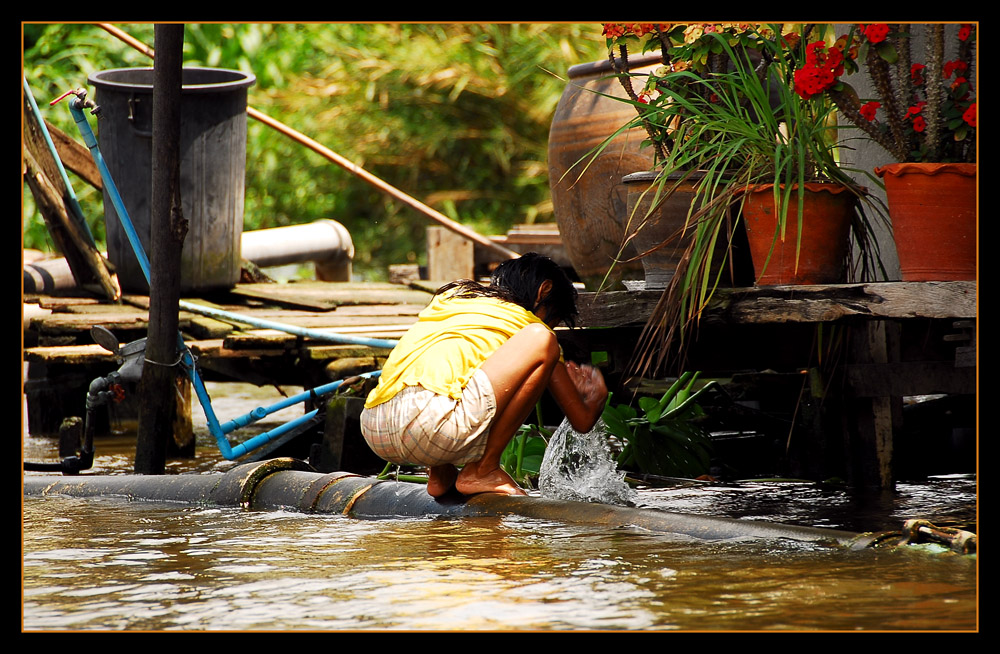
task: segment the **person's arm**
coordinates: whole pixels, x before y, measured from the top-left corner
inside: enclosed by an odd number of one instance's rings
[[[550,378],[548,387],[553,396],[574,429],[582,434],[590,431],[601,415],[605,404],[608,392],[602,375],[598,369],[592,366],[573,363],[557,362]]]

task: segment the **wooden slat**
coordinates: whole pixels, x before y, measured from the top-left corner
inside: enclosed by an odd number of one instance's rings
[[[314,310],[332,310],[340,306],[349,305],[404,304],[426,304],[430,299],[430,295],[418,290],[387,283],[308,282],[280,284],[239,284],[232,290],[233,294],[259,299],[285,306],[298,307]]]
[[[115,359],[114,355],[97,344],[81,345],[49,347],[44,346],[24,349],[23,354],[23,359],[28,362],[71,364],[80,364],[113,363]]]

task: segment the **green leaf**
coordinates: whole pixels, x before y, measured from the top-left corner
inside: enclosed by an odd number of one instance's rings
[[[610,432],[621,440],[624,440],[631,436],[631,431],[626,424],[625,419],[620,410],[621,409],[610,406],[606,406],[602,414],[602,419]]]
[[[895,64],[898,59],[898,53],[890,41],[886,40],[876,45],[877,55],[890,64]]]

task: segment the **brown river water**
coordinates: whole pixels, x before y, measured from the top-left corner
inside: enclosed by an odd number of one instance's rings
[[[979,631],[977,555],[960,555],[933,544],[853,551],[794,541],[729,540],[711,541],[602,526],[572,525],[529,518],[422,518],[361,520],[340,516],[96,498],[24,497],[22,509],[22,631],[421,631],[968,632]],[[899,484],[895,492],[862,496],[809,483],[754,482],[687,485],[639,492],[639,506],[678,512],[753,519],[856,531],[898,530],[904,520],[917,517],[976,531],[977,483],[973,476],[955,475]],[[123,436],[99,440],[93,474],[127,474],[131,469],[135,438]],[[226,384],[226,392],[210,387],[216,412],[225,419],[261,404],[254,388]],[[230,468],[206,434],[200,434],[196,459],[171,463],[171,473],[206,474]],[[57,447],[49,440],[24,436],[24,460],[55,460]]]

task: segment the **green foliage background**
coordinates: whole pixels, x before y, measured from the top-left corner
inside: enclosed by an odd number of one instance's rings
[[[570,65],[604,58],[606,50],[599,24],[192,24],[185,26],[184,65],[220,67],[252,72],[258,79],[248,92],[250,106],[300,131],[406,193],[483,234],[502,234],[514,224],[553,221],[547,173],[548,129]],[[245,231],[332,218],[347,226],[356,248],[355,272],[368,280],[385,279],[389,263],[425,262],[425,229],[432,221],[290,139],[251,119],[248,124]],[[45,118],[78,139],[67,108],[47,104],[70,88],[86,87],[89,73],[110,68],[152,66],[151,60],[94,24],[23,24],[24,75]],[[25,186],[23,247],[52,250],[51,240]],[[102,197],[70,175],[99,245],[104,240]],[[155,49],[153,24],[125,24],[118,27]]]

